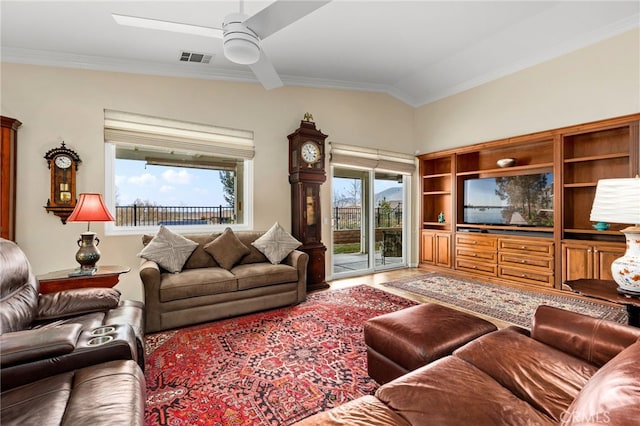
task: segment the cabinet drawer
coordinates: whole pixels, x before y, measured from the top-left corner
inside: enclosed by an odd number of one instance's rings
[[[542,270],[540,271],[552,272],[554,267],[554,262],[552,257],[525,256],[520,254],[512,253],[501,253],[499,255],[499,263],[502,265],[519,267],[534,268]]]
[[[528,239],[522,239],[500,238],[499,241],[499,250],[506,252],[515,252],[533,255],[534,254],[552,256],[554,251],[553,248],[553,242]]]
[[[456,259],[456,269],[458,270],[472,272],[478,274],[493,276],[496,276],[497,269],[497,265],[495,264],[468,261],[464,259]]]
[[[495,263],[497,258],[497,255],[495,251],[474,250],[473,248],[456,248],[456,257],[460,258],[464,258],[470,260],[481,261],[485,261]]]
[[[493,236],[477,235],[464,235],[456,234],[456,245],[459,246],[487,248],[495,249],[497,246],[497,237]]]
[[[554,277],[552,273],[547,273],[530,270],[503,266],[499,266],[498,276],[502,278],[509,279],[515,281],[547,287],[553,287],[554,283]]]

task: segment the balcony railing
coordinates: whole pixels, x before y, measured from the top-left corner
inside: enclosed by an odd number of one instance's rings
[[[333,207],[334,230],[339,230],[360,229],[362,220],[362,209],[359,207]],[[377,207],[374,211],[374,220],[375,228],[384,228],[397,227],[402,225],[402,204],[398,204],[397,206],[392,208],[386,207]]]
[[[192,225],[215,224],[228,224],[235,223],[236,214],[233,207],[221,206],[213,206],[209,207],[197,206],[164,206],[133,205],[129,206],[116,206],[116,226],[147,226],[170,225]]]

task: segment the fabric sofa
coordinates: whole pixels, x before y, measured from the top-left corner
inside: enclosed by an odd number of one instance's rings
[[[144,306],[141,302],[120,300],[120,293],[114,288],[83,288],[40,295],[38,282],[24,253],[15,243],[0,238],[0,383],[2,392],[0,398],[0,425],[53,424],[135,425],[144,423],[145,382],[143,373],[144,357],[142,342],[144,326]]]
[[[531,331],[514,326],[486,334],[457,349],[454,353],[408,373],[380,387],[374,395],[368,395],[303,420],[298,425],[426,425],[430,424],[447,425],[544,425],[548,424],[581,425],[608,424],[621,426],[638,424],[640,411],[640,328],[622,325],[547,306],[540,306],[535,313]]]
[[[266,233],[257,231],[237,231],[233,234],[247,250],[231,256],[238,242],[231,238],[215,247],[219,237],[227,236],[232,233],[228,230],[222,233],[202,234],[184,234],[185,238],[197,244],[179,272],[170,272],[153,260],[143,259],[140,268],[140,276],[144,287],[146,311],[146,332],[148,333],[299,303],[306,299],[306,282],[308,254],[294,249],[279,263],[273,263],[252,244]],[[153,235],[143,235],[143,245],[147,246],[153,239]]]

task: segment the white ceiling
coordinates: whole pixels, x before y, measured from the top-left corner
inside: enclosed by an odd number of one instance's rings
[[[490,81],[640,26],[640,1],[592,1],[357,1],[335,0],[265,39],[261,46],[286,85],[343,88],[387,93],[413,106],[419,106]],[[221,40],[117,25],[110,14],[117,13],[220,28],[224,16],[239,10],[239,1],[11,1],[1,0],[1,61],[174,76],[241,81],[256,81],[248,67],[231,63],[223,56]],[[210,64],[178,62],[181,51],[215,54]],[[250,15],[269,5],[272,1],[246,1],[245,12]]]

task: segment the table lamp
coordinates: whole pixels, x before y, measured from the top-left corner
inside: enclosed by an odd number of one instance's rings
[[[598,181],[590,218],[591,221],[597,221],[630,224],[634,225],[622,230],[626,239],[626,252],[624,256],[615,260],[611,267],[613,277],[619,287],[619,292],[634,295],[640,295],[640,176],[633,178],[605,179]]]
[[[106,222],[115,220],[108,210],[104,202],[102,195],[98,193],[80,193],[79,200],[70,216],[67,218],[67,222],[87,222],[87,231],[82,233],[80,239],[76,240],[79,247],[75,257],[80,266],[78,270],[72,272],[69,276],[82,275],[92,275],[97,271],[96,264],[100,257],[100,252],[97,247],[100,241],[96,236],[96,233],[90,231],[90,222]]]

